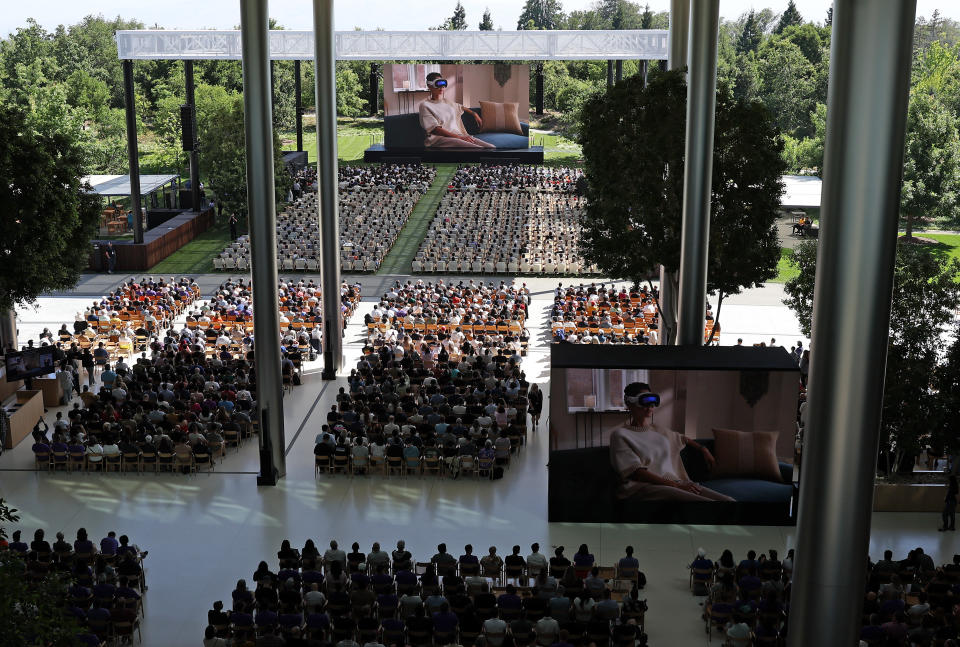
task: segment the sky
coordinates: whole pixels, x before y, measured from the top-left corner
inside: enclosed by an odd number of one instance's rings
[[[149,27],[155,24],[168,29],[230,29],[239,24],[239,0],[162,0],[137,4],[126,0],[42,0],[36,4],[3,0],[3,10],[0,14],[0,35],[5,36],[24,24],[31,17],[51,32],[58,24],[74,24],[89,14],[101,14],[109,19],[118,16],[139,19]],[[358,27],[365,29],[420,30],[437,25],[453,13],[456,0],[340,0],[335,3],[335,21],[337,30],[348,30]],[[485,7],[489,8],[495,26],[508,30],[515,29],[524,0],[462,0],[470,29],[477,29]],[[269,13],[288,29],[308,30],[312,28],[312,3],[308,0],[271,0]],[[779,13],[787,6],[786,0],[720,0],[721,17],[733,20],[750,9],[772,8]],[[936,8],[943,15],[960,21],[960,3],[955,0],[918,0],[917,15],[929,17]],[[832,0],[796,0],[797,7],[805,19],[822,22]],[[590,8],[595,0],[561,0],[564,11]],[[648,0],[652,11],[665,11],[669,10],[669,0]]]

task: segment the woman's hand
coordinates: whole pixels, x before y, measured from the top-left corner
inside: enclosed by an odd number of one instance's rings
[[[695,494],[699,494],[701,490],[699,486],[695,483],[691,481],[678,481],[675,487],[682,490],[690,492]]]

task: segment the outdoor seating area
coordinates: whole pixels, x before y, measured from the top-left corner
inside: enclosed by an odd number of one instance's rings
[[[437,172],[431,167],[386,164],[371,170],[344,166],[340,171],[339,214],[340,261],[342,272],[375,272],[391,249],[417,203]],[[304,177],[308,190],[301,191],[299,197],[277,214],[277,264],[280,271],[319,272],[320,263],[320,235],[318,221],[317,193]],[[247,270],[250,265],[250,251],[249,236],[245,235],[232,242],[213,261],[216,270]]]
[[[495,167],[477,166],[458,170],[440,204],[428,231],[412,263],[413,273],[530,274],[582,275],[599,273],[598,267],[584,265],[578,249],[584,202],[575,192],[578,171],[570,169],[548,169],[524,166]]]
[[[618,289],[613,285],[591,283],[563,287],[562,282],[555,290],[554,303],[549,312],[552,342],[591,344],[659,344],[658,314],[655,294],[645,288],[629,289],[625,286]],[[714,318],[708,304],[704,328],[704,340],[719,345],[720,333],[719,327],[714,330]]]

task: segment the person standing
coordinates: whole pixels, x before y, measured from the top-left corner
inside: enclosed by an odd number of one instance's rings
[[[109,242],[104,251],[104,256],[106,261],[108,274],[112,274],[116,264],[117,254],[112,242]]]
[[[237,236],[237,223],[238,221],[235,214],[231,214],[228,222],[230,231],[231,240],[236,240]]]
[[[948,488],[944,503],[944,508],[942,514],[942,526],[937,530],[942,531],[955,531],[955,515],[957,504],[958,491],[960,491],[960,485],[958,485],[958,478],[954,475],[949,476]]]
[[[528,410],[531,415],[533,430],[536,433],[543,405],[543,394],[536,384],[531,384],[527,394],[528,404]]]

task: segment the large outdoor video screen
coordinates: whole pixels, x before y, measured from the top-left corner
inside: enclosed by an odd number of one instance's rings
[[[793,523],[796,491],[793,465],[799,385],[799,370],[784,348],[599,346],[560,344],[553,346],[550,394],[549,504],[551,521],[639,523],[733,523],[786,524]]]
[[[384,69],[384,146],[389,151],[412,151],[428,149],[499,150],[524,149],[529,147],[529,67],[524,65],[502,64],[476,65],[452,64],[385,64]]]

